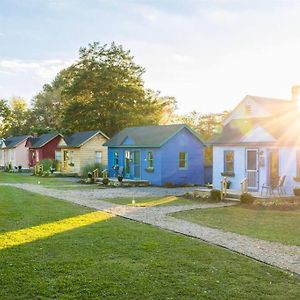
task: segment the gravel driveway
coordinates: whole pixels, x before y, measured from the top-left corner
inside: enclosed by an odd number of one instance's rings
[[[169,189],[148,187],[142,188],[136,188],[93,190],[87,190],[83,191],[77,190],[67,190],[69,191],[48,189],[39,185],[25,184],[3,184],[17,187],[22,189],[65,200],[92,208],[105,211],[126,218],[158,227],[163,229],[193,237],[228,249],[242,254],[257,260],[289,271],[300,275],[300,247],[294,246],[289,246],[278,243],[261,240],[204,226],[173,218],[169,214],[175,212],[198,208],[207,209],[205,208],[222,207],[232,205],[227,203],[187,205],[178,206],[146,207],[137,207],[114,204],[96,199],[102,198],[125,197],[129,197],[133,196],[137,197],[163,195],[175,195],[182,194],[191,189],[182,188],[178,189]]]

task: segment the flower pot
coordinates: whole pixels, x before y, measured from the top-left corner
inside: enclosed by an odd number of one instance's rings
[[[294,188],[293,191],[295,196],[300,196],[300,188]]]
[[[118,176],[118,181],[121,182],[123,181],[123,176]]]

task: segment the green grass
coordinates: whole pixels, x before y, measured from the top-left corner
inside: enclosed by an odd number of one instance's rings
[[[90,209],[78,206],[74,204],[67,203],[50,197],[43,196],[38,194],[27,192],[23,190],[6,186],[2,186],[0,189],[0,232],[11,231],[38,225],[55,221],[70,217],[76,216],[91,211]]]
[[[39,181],[41,185],[50,186],[54,186],[59,185],[61,186],[66,185],[79,184],[75,182],[62,180],[58,178],[52,177],[46,177],[34,176],[26,174],[18,173],[12,173],[4,172],[0,171],[0,183],[23,183],[38,184]]]
[[[300,246],[300,210],[291,211],[261,210],[250,209],[242,206],[236,206],[232,207],[207,209],[199,209],[181,212],[173,214],[174,217],[186,220],[195,223],[209,226],[214,228],[218,228],[223,230],[237,233],[260,239],[279,242],[286,244]]]
[[[124,205],[132,205],[132,200],[134,200],[136,204],[143,203],[147,203],[149,202],[162,200],[166,198],[167,197],[132,197],[130,198],[119,198],[105,199],[101,199],[101,200],[117,204]],[[200,203],[200,202],[195,201],[191,200],[181,197],[176,197],[178,198],[174,201],[169,202],[167,203],[163,203],[156,206],[163,206],[182,205],[190,205]]]
[[[244,257],[181,235],[173,234],[154,227],[115,217],[108,220],[65,232],[48,238],[0,251],[0,299],[199,299],[297,299],[300,293],[300,278]],[[43,197],[9,187],[0,187],[0,195],[6,195],[0,198],[1,210],[8,210],[11,214],[0,214],[1,228],[6,231],[44,223],[88,212],[87,209],[51,198]],[[16,204],[18,213],[13,215]],[[40,216],[36,216],[39,210]]]

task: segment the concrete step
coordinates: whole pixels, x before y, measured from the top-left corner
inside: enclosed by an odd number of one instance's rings
[[[239,202],[241,201],[237,198],[230,197],[226,196],[224,199],[224,200],[229,201]]]

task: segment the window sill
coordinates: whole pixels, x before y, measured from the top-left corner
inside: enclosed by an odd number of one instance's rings
[[[221,172],[221,176],[226,177],[235,177],[235,173],[233,172]]]

